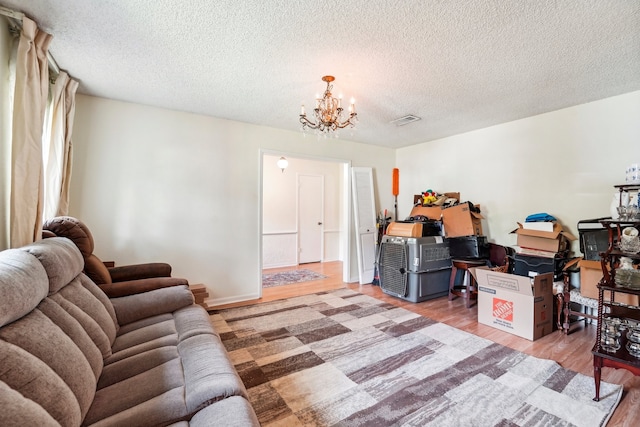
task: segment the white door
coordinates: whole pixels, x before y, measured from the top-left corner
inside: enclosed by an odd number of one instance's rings
[[[352,179],[354,212],[356,231],[356,245],[358,262],[359,280],[359,284],[367,284],[372,282],[374,277],[375,264],[376,236],[376,224],[375,203],[373,189],[372,168],[360,167],[352,167]]]
[[[298,175],[298,210],[299,232],[299,263],[305,263],[318,262],[322,261],[323,212],[324,190],[324,177],[317,175]]]

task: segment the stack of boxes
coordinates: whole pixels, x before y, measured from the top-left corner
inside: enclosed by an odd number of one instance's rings
[[[465,202],[448,207],[435,205],[427,206],[415,206],[411,212],[411,217],[424,217],[442,222],[443,234],[449,244],[451,257],[457,259],[485,259],[489,257],[489,249],[487,237],[483,235],[482,222],[483,217],[480,212],[480,206]],[[460,200],[460,193],[444,193],[448,197]],[[415,195],[414,201],[419,201],[421,196]]]
[[[480,212],[479,205],[474,205],[468,202],[446,208],[442,210],[443,223],[446,239],[449,243],[451,256],[455,259],[489,259],[489,246],[487,238],[483,233],[482,225],[481,221],[483,217]]]
[[[568,231],[563,229],[562,225],[554,221],[546,222],[526,222],[521,224],[513,231],[517,236],[517,247],[513,265],[513,273],[517,275],[533,277],[539,274],[554,273],[554,281],[562,281],[563,267],[569,259],[570,242],[577,239]]]

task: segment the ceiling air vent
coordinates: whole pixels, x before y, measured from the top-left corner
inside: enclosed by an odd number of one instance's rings
[[[413,122],[421,120],[421,118],[413,115],[407,115],[400,118],[394,120],[389,123],[391,123],[396,125],[397,126],[403,126]]]

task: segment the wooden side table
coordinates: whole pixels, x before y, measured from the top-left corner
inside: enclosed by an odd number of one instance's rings
[[[465,260],[453,259],[449,287],[448,301],[451,301],[457,297],[461,297],[465,298],[465,307],[470,308],[472,299],[477,299],[477,283],[469,271],[470,268],[486,265],[486,260]],[[458,283],[458,273],[462,273],[462,281]]]

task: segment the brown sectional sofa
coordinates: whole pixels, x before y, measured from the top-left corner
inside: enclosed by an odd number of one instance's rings
[[[24,247],[0,252],[0,426],[168,426],[259,426],[254,412],[246,397],[246,391],[204,309],[194,304],[192,295],[186,286],[177,286],[111,299],[83,273],[83,258],[75,244],[66,238],[52,237]]]

